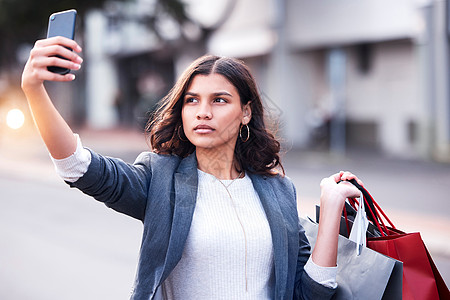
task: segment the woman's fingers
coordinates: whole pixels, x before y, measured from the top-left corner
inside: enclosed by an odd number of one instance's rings
[[[56,56],[49,56],[51,57],[43,56],[39,56],[41,57],[36,57],[32,62],[32,67],[35,69],[45,69],[49,66],[53,66],[71,69],[72,70],[78,70],[81,68],[81,64],[72,61]]]
[[[79,70],[81,67],[81,65],[65,59],[57,57],[48,57],[42,56],[37,58],[32,61],[32,73],[35,78],[40,81],[69,81],[75,79],[75,77],[72,73],[71,76],[64,76],[51,72],[46,68],[49,66],[54,66],[63,68],[67,68],[73,70]]]
[[[347,198],[359,197],[361,192],[360,191],[358,188],[349,182],[345,181],[341,181],[341,182],[337,184],[339,188],[343,195]]]
[[[353,197],[359,197],[360,192],[354,185],[346,181],[353,179],[355,179],[359,184],[363,186],[363,182],[352,173],[347,171],[341,171],[338,173],[334,174],[329,177],[325,178],[321,181],[321,185],[322,193],[326,195],[331,195],[340,196],[344,198]]]
[[[53,37],[41,40],[36,41],[34,48],[39,48],[46,47],[54,45],[58,45],[69,48],[78,53],[79,53],[83,50],[82,49],[78,44],[77,42],[71,39],[65,38],[66,37],[56,36],[58,37]]]
[[[30,60],[37,59],[41,57],[47,57],[60,56],[76,64],[80,65],[84,61],[78,54],[82,50],[80,46],[73,40],[67,38],[61,37],[53,37],[44,40],[40,40],[36,42],[34,47],[30,53]],[[66,67],[76,70],[79,66],[73,65],[72,67],[68,66]],[[70,50],[73,49],[74,51]]]
[[[83,62],[82,58],[76,53],[60,45],[49,45],[49,46],[33,48],[30,54],[30,58],[33,59],[37,59],[40,57],[45,57],[60,56],[66,58],[66,59],[75,63],[80,64]]]
[[[44,57],[41,61],[43,67],[52,66],[71,69],[72,70],[78,70],[81,68],[81,64],[56,56],[51,56],[53,57]]]
[[[342,175],[342,171],[338,173],[336,173],[334,174],[329,177],[331,179],[336,183],[340,182],[342,179],[341,180]]]
[[[358,182],[357,183],[361,185],[362,186],[364,186],[364,184],[357,176],[352,173],[348,171],[341,171],[339,172],[340,176],[340,180],[343,181],[348,181],[354,179]]]
[[[51,72],[46,69],[48,68],[38,68],[40,69],[35,69],[32,76],[33,79],[27,80],[29,81],[25,82],[24,81],[28,79],[24,76],[24,77],[23,84],[27,85],[27,82],[32,86],[35,84],[39,84],[39,82],[48,81],[71,81],[75,79],[75,75],[70,73],[68,74],[63,75]]]
[[[63,75],[55,73],[48,71],[43,71],[41,75],[40,74],[40,79],[44,81],[57,81],[61,82],[72,81],[75,79],[75,75],[70,73]]]
[[[31,50],[29,59],[24,69],[24,72],[22,78],[22,87],[32,87],[36,85],[42,84],[43,81],[70,81],[76,79],[73,74],[60,75],[49,71],[47,67],[52,66],[66,68],[72,70],[79,70],[83,61],[77,52],[81,52],[81,47],[73,40],[62,37],[55,37],[37,41],[33,49]],[[75,49],[75,52],[71,50],[67,48]]]
[[[364,186],[364,184],[357,176],[352,173],[348,171],[340,171],[339,173],[333,174],[333,175],[329,177],[334,179],[333,180],[337,183],[341,181],[348,181],[354,179],[362,186]]]

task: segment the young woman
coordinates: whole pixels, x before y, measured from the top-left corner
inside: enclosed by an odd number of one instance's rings
[[[265,127],[263,107],[254,80],[246,66],[238,60],[214,56],[203,56],[189,66],[166,97],[149,123],[147,129],[153,151],[140,154],[133,166],[118,159],[107,158],[82,147],[79,137],[75,135],[54,107],[43,85],[44,80],[71,81],[76,77],[72,74],[60,75],[48,72],[47,66],[57,66],[77,70],[81,67],[80,48],[76,41],[57,37],[36,42],[23,72],[22,85],[37,126],[61,177],[73,187],[78,188],[113,209],[142,221],[144,228],[138,268],[132,299],[153,299],[158,295],[166,299],[328,299],[335,293],[337,245],[340,216],[345,198],[359,196],[359,191],[345,180],[357,178],[349,172],[340,172],[322,180],[320,201],[321,209],[319,232],[313,253],[298,221],[295,187],[285,175],[279,157],[280,145]]]

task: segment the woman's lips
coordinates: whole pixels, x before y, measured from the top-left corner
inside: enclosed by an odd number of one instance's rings
[[[215,130],[211,127],[207,125],[196,125],[198,126],[194,127],[194,132],[202,134],[203,133],[209,133]]]

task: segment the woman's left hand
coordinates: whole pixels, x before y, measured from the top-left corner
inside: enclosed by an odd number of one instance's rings
[[[362,181],[350,172],[346,171],[341,171],[338,173],[334,174],[329,177],[322,179],[320,184],[321,190],[321,202],[320,204],[323,209],[329,206],[333,207],[336,206],[336,210],[340,213],[342,210],[346,198],[355,197],[360,197],[360,192],[354,185],[346,181],[354,179],[362,186],[364,185]]]

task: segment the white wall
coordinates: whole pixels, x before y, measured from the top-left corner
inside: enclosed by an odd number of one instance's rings
[[[420,118],[422,103],[421,89],[419,79],[419,67],[414,44],[409,41],[400,41],[374,44],[372,51],[371,68],[367,74],[362,74],[358,67],[356,47],[348,48],[347,101],[347,119],[358,122],[371,121],[377,123],[378,133],[378,144],[385,153],[396,155],[413,155],[417,154],[414,143],[409,140],[408,124],[412,121],[418,123]]]
[[[237,0],[230,15],[222,25],[212,35],[208,42],[207,46],[210,53],[220,55],[241,58],[265,55],[272,50],[276,42],[276,34],[273,29],[274,15],[274,0]]]
[[[422,26],[417,9],[420,1],[406,0],[366,0],[362,1],[348,0],[323,0],[319,1],[301,0],[287,0],[289,8],[287,12],[287,19],[289,31],[289,43],[298,48],[308,48],[347,44],[364,41],[380,41],[404,38],[413,38],[419,34]]]
[[[105,40],[108,34],[107,29],[107,21],[101,11],[91,11],[86,17],[86,50],[85,48],[86,61],[85,65],[86,71],[87,125],[92,128],[99,129],[111,128],[117,125],[118,119],[114,104],[117,94],[117,76],[114,62],[110,56],[106,55],[104,48]]]

